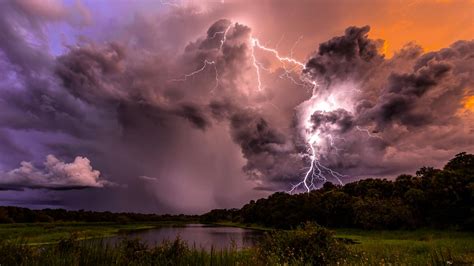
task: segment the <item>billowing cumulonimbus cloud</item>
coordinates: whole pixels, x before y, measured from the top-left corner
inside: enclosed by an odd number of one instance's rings
[[[356,79],[361,80],[369,78],[375,67],[383,62],[383,56],[378,51],[383,44],[383,40],[372,40],[367,37],[370,27],[366,26],[364,27],[350,27],[345,30],[345,35],[334,38],[320,45],[314,56],[309,59],[304,70],[306,73],[310,74],[312,78],[318,82],[319,88],[324,89],[330,87],[334,79],[341,80],[349,80]]]
[[[115,185],[110,182],[100,178],[100,172],[93,169],[88,158],[77,156],[72,163],[66,163],[60,160],[53,155],[47,155],[43,168],[37,168],[30,162],[22,161],[20,167],[5,173],[0,173],[0,190],[21,190],[26,188],[31,189],[40,189],[63,190],[91,188],[101,188],[105,186]]]
[[[425,53],[416,44],[409,44],[391,58],[386,58],[381,52],[383,41],[368,38],[370,27],[350,27],[341,35],[322,43],[306,61],[297,65],[277,60],[274,53],[258,48],[252,39],[255,33],[250,27],[228,19],[220,19],[189,7],[173,9],[158,16],[137,15],[129,20],[118,22],[95,38],[80,37],[77,43],[63,45],[60,55],[49,54],[44,25],[51,22],[65,21],[73,25],[69,11],[59,7],[47,13],[35,3],[2,3],[0,23],[0,70],[7,74],[0,84],[0,141],[2,145],[0,166],[4,173],[0,178],[4,188],[60,188],[102,187],[108,184],[91,166],[87,158],[92,158],[94,167],[107,174],[107,179],[128,186],[122,193],[94,194],[94,190],[84,190],[74,196],[109,198],[98,203],[134,210],[137,205],[148,211],[203,211],[209,208],[235,206],[266,191],[288,190],[303,177],[312,158],[308,143],[311,135],[319,163],[350,177],[384,177],[413,170],[422,164],[439,165],[460,151],[472,151],[474,146],[472,135],[472,110],[466,109],[464,103],[473,92],[473,41],[460,41],[440,51]],[[26,162],[16,170],[19,160],[38,161],[47,154],[53,154],[42,169]],[[28,39],[16,30],[17,26],[30,33]],[[83,206],[81,201],[70,197],[71,205]],[[197,34],[197,24],[206,28]],[[60,160],[74,161],[69,165]],[[7,152],[10,159],[2,159]]]
[[[320,45],[319,49],[307,64],[305,72],[321,84],[319,91],[320,98],[313,99],[316,105],[322,98],[336,101],[336,105],[329,108],[314,108],[314,113],[310,114],[313,130],[330,137],[321,144],[321,159],[329,165],[352,175],[384,175],[401,168],[408,169],[417,167],[414,162],[433,155],[444,156],[448,150],[462,150],[472,146],[472,139],[469,135],[473,112],[464,108],[463,101],[474,93],[473,65],[474,41],[460,41],[442,50],[423,54],[420,47],[410,44],[392,58],[387,59],[379,52],[381,43],[368,38],[369,26],[360,28],[352,27],[347,29],[344,36],[334,38]]]

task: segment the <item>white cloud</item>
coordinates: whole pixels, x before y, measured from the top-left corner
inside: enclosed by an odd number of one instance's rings
[[[37,168],[30,162],[22,161],[20,167],[5,173],[0,173],[0,189],[5,189],[20,190],[26,188],[33,188],[53,189],[57,190],[66,189],[99,188],[106,186],[114,185],[115,184],[101,178],[100,172],[92,168],[89,158],[77,156],[72,163],[67,163],[60,160],[53,155],[47,155],[43,168]]]

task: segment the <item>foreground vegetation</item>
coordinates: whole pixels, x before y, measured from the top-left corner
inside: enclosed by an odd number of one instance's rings
[[[351,262],[357,261],[363,264],[385,264],[390,263],[410,265],[439,265],[441,261],[445,261],[441,265],[446,265],[447,261],[470,265],[474,265],[474,236],[473,232],[446,230],[420,229],[414,230],[373,230],[351,229],[336,229],[335,237],[353,240],[357,244],[347,245],[353,256]]]
[[[287,231],[282,230],[268,232],[257,246],[249,249],[241,250],[231,245],[228,249],[207,251],[189,246],[179,238],[173,241],[165,241],[155,247],[151,247],[136,239],[126,239],[115,245],[106,245],[102,240],[78,241],[78,234],[73,234],[54,245],[29,245],[21,239],[11,240],[0,240],[0,265],[328,265],[355,265],[381,265],[385,264],[426,265],[474,264],[474,235],[467,233],[426,230],[408,231],[372,231],[348,229],[339,229],[335,235],[330,231],[311,223],[308,223],[303,227]]]

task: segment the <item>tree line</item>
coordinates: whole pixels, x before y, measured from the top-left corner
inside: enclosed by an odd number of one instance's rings
[[[199,219],[199,215],[183,215],[185,214],[174,215],[166,214],[162,215],[154,214],[132,213],[127,212],[117,213],[110,212],[108,211],[102,212],[79,210],[78,211],[61,209],[53,209],[33,210],[26,208],[8,206],[0,207],[0,223],[25,223],[48,222],[55,222],[59,221],[66,222],[116,222],[120,223],[135,222],[151,222],[174,221],[180,222],[195,221]]]
[[[270,227],[287,229],[294,228],[307,221],[312,221],[327,227],[338,227],[372,229],[411,229],[423,227],[446,228],[445,227],[474,230],[474,154],[460,153],[448,162],[443,169],[437,169],[430,167],[423,167],[417,171],[415,175],[400,175],[393,181],[385,179],[366,179],[346,184],[342,186],[326,182],[320,189],[305,193],[291,195],[283,192],[277,192],[267,198],[251,201],[240,209],[225,209],[213,210],[201,216],[201,220],[205,222],[230,221],[248,224],[257,224]]]
[[[400,175],[393,181],[385,179],[365,179],[340,186],[327,182],[320,189],[305,193],[291,195],[283,192],[277,192],[266,198],[251,201],[240,209],[216,209],[202,215],[161,215],[155,214],[99,212],[79,210],[52,209],[34,210],[17,207],[0,207],[0,223],[22,223],[67,221],[86,222],[143,222],[176,221],[186,222],[199,220],[206,223],[229,221],[246,224],[254,224],[283,229],[294,228],[308,221],[315,222],[321,226],[372,229],[409,229],[423,227],[445,228],[450,227],[474,230],[474,154],[459,153],[441,169],[423,167],[417,171],[415,175]]]

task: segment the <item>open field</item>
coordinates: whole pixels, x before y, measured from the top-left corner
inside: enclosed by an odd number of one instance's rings
[[[414,264],[425,265],[433,260],[442,260],[446,262],[453,258],[455,263],[466,263],[469,265],[474,265],[474,232],[445,231],[426,229],[421,229],[410,231],[401,230],[391,231],[371,230],[349,229],[339,229],[334,231],[336,232],[336,237],[349,238],[360,244],[349,245],[349,248],[356,257],[350,259],[354,262],[377,264],[390,262],[391,263]]]

